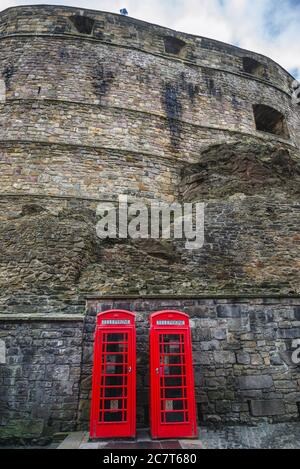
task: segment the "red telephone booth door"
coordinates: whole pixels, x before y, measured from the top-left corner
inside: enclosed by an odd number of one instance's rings
[[[152,315],[150,319],[151,324],[150,335],[150,391],[151,413],[151,433],[153,438],[192,438],[197,436],[197,430],[192,357],[191,336],[188,316],[183,313],[171,311],[162,311]]]
[[[98,314],[95,336],[91,411],[90,432],[90,438],[135,437],[136,427],[136,357],[135,342],[136,338],[135,325],[135,315],[131,312],[115,310]]]

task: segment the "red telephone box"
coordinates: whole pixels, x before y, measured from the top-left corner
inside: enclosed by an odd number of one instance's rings
[[[135,314],[127,311],[119,310],[113,310],[97,314],[94,350],[94,364],[93,371],[90,434],[90,438],[135,437],[136,429],[136,345]]]
[[[150,376],[151,432],[152,438],[193,438],[197,436],[196,412],[192,356],[191,335],[188,315],[175,311],[160,311],[152,314],[150,318]]]

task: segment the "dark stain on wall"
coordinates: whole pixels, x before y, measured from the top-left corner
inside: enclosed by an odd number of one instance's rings
[[[60,59],[66,62],[70,59],[70,55],[66,47],[64,45],[59,51],[59,55]]]
[[[106,69],[103,64],[99,64],[93,71],[93,77],[92,75],[93,85],[96,91],[97,95],[100,95],[100,97],[107,94],[108,93],[113,82],[115,78],[114,74],[110,69]]]
[[[174,148],[178,147],[178,142],[181,136],[182,126],[181,120],[182,120],[183,109],[181,99],[185,92],[188,96],[192,105],[194,105],[196,96],[198,95],[200,90],[199,85],[190,82],[186,77],[185,73],[181,73],[178,81],[175,83],[168,82],[164,84],[163,88],[162,101],[168,120],[171,137],[171,143]]]
[[[193,106],[195,103],[195,99],[197,95],[198,95],[200,91],[200,87],[196,84],[189,81],[186,77],[185,72],[181,73],[181,74],[179,86],[182,91],[187,93],[192,104]]]
[[[215,74],[213,70],[207,68],[203,68],[202,72],[203,74],[203,80],[206,84],[208,95],[217,99],[221,99],[222,97],[222,92],[221,88],[216,85],[216,82],[214,78]]]
[[[67,24],[66,19],[65,17],[58,17],[57,20],[57,22],[54,27],[53,32],[55,34],[61,34],[72,31],[71,30],[71,28],[69,24]]]
[[[189,96],[192,103],[193,105],[195,101],[195,97],[199,94],[199,86],[192,83],[188,83],[187,87],[187,91]]]
[[[16,70],[15,69],[14,65],[10,64],[8,64],[5,68],[3,72],[2,71],[2,76],[3,78],[7,89],[9,89],[11,84],[11,80]]]
[[[179,140],[181,135],[181,131],[182,105],[180,101],[178,86],[174,84],[170,83],[165,83],[163,90],[163,94],[162,99],[164,107],[166,112],[171,138],[171,143],[174,148],[178,147]]]

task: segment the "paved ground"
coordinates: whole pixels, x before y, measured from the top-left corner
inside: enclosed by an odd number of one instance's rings
[[[266,424],[262,424],[256,427],[227,427],[221,430],[215,430],[204,428],[199,428],[199,440],[193,440],[152,441],[147,430],[139,430],[136,441],[114,441],[88,442],[88,434],[84,432],[76,432],[72,433],[60,444],[59,449],[136,449],[140,448],[145,449],[198,449],[300,449],[300,422],[298,423],[270,425]]]

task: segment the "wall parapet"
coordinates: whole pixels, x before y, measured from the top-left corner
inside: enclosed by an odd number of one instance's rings
[[[129,17],[125,17],[114,13],[97,11],[63,6],[39,5],[35,6],[27,6],[13,7],[0,12],[0,38],[14,35],[45,34],[79,38],[86,40],[94,40],[110,44],[121,45],[125,47],[140,49],[150,53],[166,55],[171,58],[196,64],[210,65],[219,64],[222,57],[228,57],[227,61],[228,71],[240,71],[246,76],[264,80],[270,83],[284,84],[284,88],[288,89],[293,80],[290,74],[274,61],[263,55],[242,49],[236,46],[226,44],[220,41],[176,31]],[[89,18],[93,23],[92,27],[85,31],[74,22],[73,18]],[[166,38],[182,41],[185,45],[182,49],[166,47]],[[263,72],[256,72],[255,68],[245,67],[245,59],[253,60],[263,68]]]

